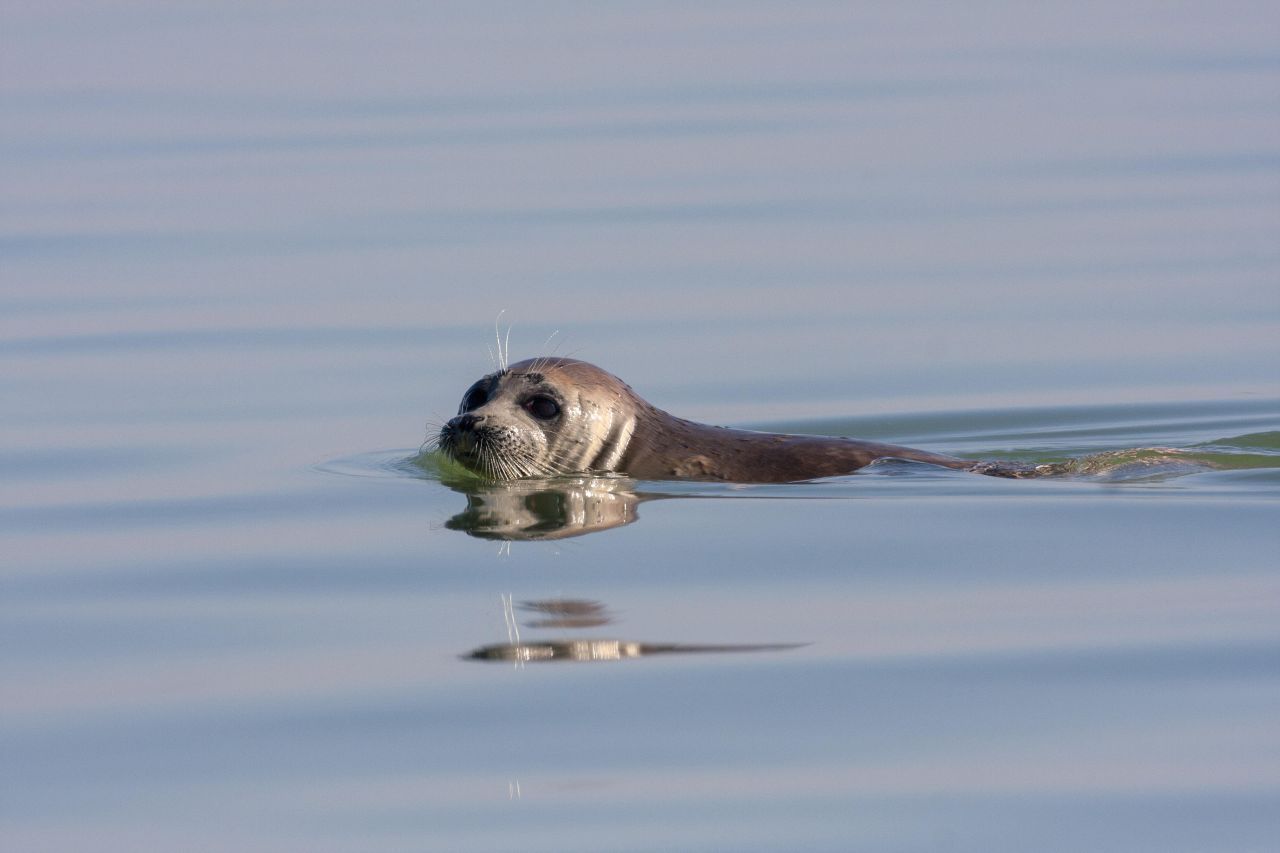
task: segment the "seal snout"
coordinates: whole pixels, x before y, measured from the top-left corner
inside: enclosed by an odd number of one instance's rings
[[[464,413],[448,421],[442,430],[441,436],[443,445],[447,445],[450,450],[456,452],[466,452],[474,449],[477,443],[477,431],[485,419],[485,415],[476,415],[472,413]]]

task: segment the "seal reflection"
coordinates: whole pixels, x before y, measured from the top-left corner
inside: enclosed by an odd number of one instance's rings
[[[561,638],[525,642],[521,640],[515,610],[537,613],[539,618],[524,623],[526,627],[588,628],[611,624],[614,620],[607,607],[601,602],[575,599],[553,599],[523,602],[514,608],[509,597],[503,596],[503,604],[510,642],[482,646],[460,656],[470,660],[514,662],[518,665],[534,662],[560,661],[583,662],[615,661],[664,654],[682,654],[783,651],[802,647],[808,643],[691,644],[682,643],[630,641],[611,638],[595,639]]]
[[[569,538],[607,530],[629,524],[638,518],[638,505],[649,498],[634,491],[635,482],[627,477],[580,477],[495,483],[468,477],[442,477],[442,483],[467,497],[467,507],[445,523],[446,528],[461,531],[478,538],[503,541],[539,541]]]
[[[496,644],[481,647],[465,655],[467,659],[525,663],[545,661],[575,661],[579,662],[612,661],[661,654],[783,651],[802,647],[807,643],[750,644],[703,644],[649,643],[611,639],[571,640],[515,644]]]

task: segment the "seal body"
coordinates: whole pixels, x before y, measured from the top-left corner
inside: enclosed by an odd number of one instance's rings
[[[880,458],[904,459],[968,471],[975,463],[911,448],[845,438],[767,433],[711,426],[674,417],[648,403],[617,377],[587,362],[564,358],[540,358],[520,362],[477,381],[465,394],[458,414],[441,429],[438,442],[443,454],[482,476],[501,481],[540,477],[613,472],[651,480],[710,480],[757,483],[801,481],[850,473]]]

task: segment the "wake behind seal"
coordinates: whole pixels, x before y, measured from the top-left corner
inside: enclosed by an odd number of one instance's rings
[[[589,363],[569,358],[550,357],[525,360],[481,378],[465,392],[458,414],[442,427],[437,442],[442,454],[484,478],[503,481],[581,474],[619,473],[646,480],[694,480],[757,483],[795,482],[851,473],[879,459],[902,459],[1003,477],[1041,476],[1044,467],[974,462],[911,448],[847,438],[769,433],[705,425],[675,417],[650,404],[617,377]]]

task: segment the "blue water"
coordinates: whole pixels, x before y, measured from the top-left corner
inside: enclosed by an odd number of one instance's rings
[[[1264,851],[1280,836],[1280,344],[1280,19],[1271,3],[1070,6],[1010,4],[326,4],[250,7],[147,3],[6,6],[0,34],[0,842],[3,850],[965,850]],[[1071,476],[1015,482],[895,462],[818,483],[761,486],[588,480],[496,487],[456,480],[417,450],[490,362],[496,318],[518,358],[554,351],[600,363],[660,407],[696,420],[883,440],[976,459],[1085,460]]]

